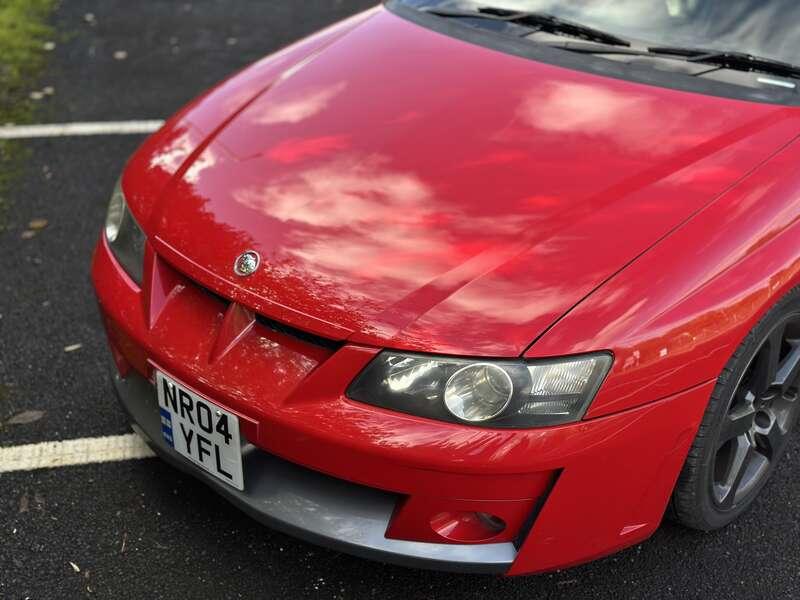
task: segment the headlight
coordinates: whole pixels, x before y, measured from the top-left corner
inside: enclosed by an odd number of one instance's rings
[[[610,354],[600,353],[555,359],[528,361],[482,361],[408,354],[384,351],[371,362],[349,387],[347,394],[351,399],[393,410],[445,421],[465,423],[500,428],[529,428],[562,424],[578,421],[583,417],[613,362]]]
[[[117,182],[109,204],[106,218],[105,235],[113,254],[122,267],[137,284],[141,285],[143,274],[143,268],[145,236],[128,209],[126,201],[122,192],[120,182]]]

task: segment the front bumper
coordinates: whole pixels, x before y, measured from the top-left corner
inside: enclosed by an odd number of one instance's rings
[[[385,534],[399,499],[398,495],[354,484],[313,471],[288,462],[248,444],[243,451],[244,478],[247,483],[246,491],[239,491],[223,483],[175,453],[163,439],[154,389],[151,382],[132,372],[126,379],[114,374],[114,384],[119,400],[129,416],[135,431],[142,436],[159,456],[173,466],[201,480],[234,505],[255,519],[273,528],[307,541],[366,558],[408,566],[481,573],[503,573],[510,567],[518,553],[515,545],[509,542],[477,545],[455,544],[441,544],[388,539]]]
[[[95,254],[92,277],[116,362],[124,377],[117,378],[118,393],[136,428],[167,461],[194,474],[256,519],[301,538],[366,557],[413,566],[460,571],[517,574],[548,571],[588,561],[644,540],[657,528],[708,401],[713,381],[627,412],[565,426],[531,430],[492,430],[431,421],[352,402],[343,395],[348,384],[380,349],[343,345],[326,346],[260,322],[237,336],[228,335],[237,305],[197,286],[148,249],[145,260],[145,283],[141,290],[126,279],[102,238]],[[177,457],[162,441],[151,382],[154,364],[237,415],[247,441],[244,493],[225,486]],[[432,529],[433,516],[451,510],[490,512],[509,523],[508,534],[476,543],[459,543]]]

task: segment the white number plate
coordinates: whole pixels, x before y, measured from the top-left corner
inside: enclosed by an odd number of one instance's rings
[[[242,461],[238,418],[207,399],[198,395],[163,373],[156,371],[156,382],[163,438],[180,454],[219,479],[240,490],[244,488],[243,482]]]

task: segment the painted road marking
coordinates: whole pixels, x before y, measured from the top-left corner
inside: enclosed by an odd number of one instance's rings
[[[0,126],[0,139],[20,139],[77,136],[142,134],[154,132],[163,125],[164,120],[136,120],[132,121],[102,122],[83,122],[59,124],[33,125],[14,125]]]
[[[48,442],[0,448],[0,473],[32,470],[149,458],[155,455],[138,435],[134,434],[76,439],[66,441]]]

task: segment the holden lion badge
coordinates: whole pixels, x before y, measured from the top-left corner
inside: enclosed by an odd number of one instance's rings
[[[260,262],[260,255],[256,252],[252,250],[248,250],[237,257],[237,258],[234,264],[234,272],[241,277],[245,277],[251,275],[259,268]]]

